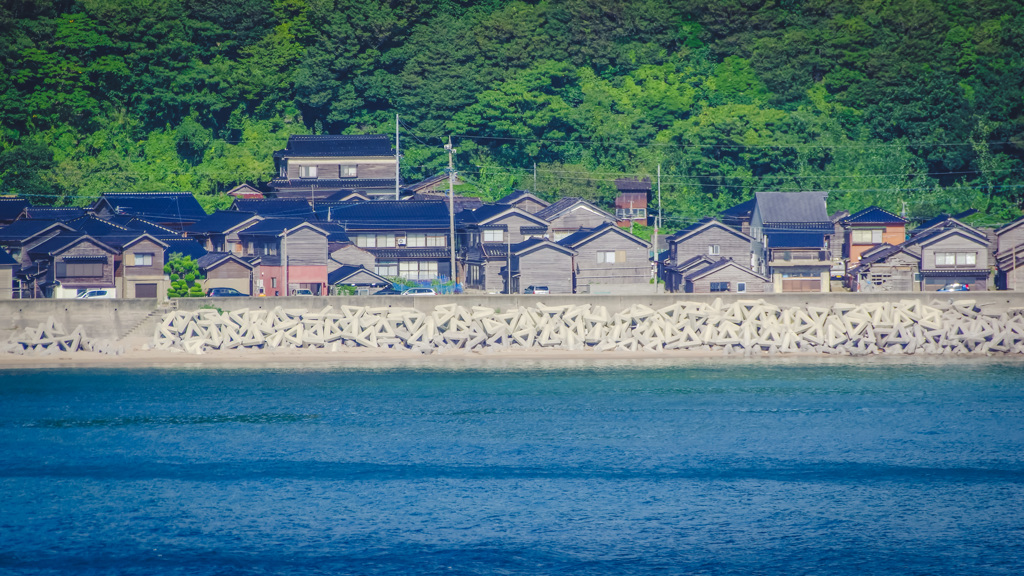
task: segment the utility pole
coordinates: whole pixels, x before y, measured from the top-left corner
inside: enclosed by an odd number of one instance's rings
[[[448,176],[449,184],[449,193],[448,198],[449,202],[450,246],[450,263],[451,267],[450,274],[453,285],[452,289],[454,294],[454,286],[457,282],[455,255],[456,243],[454,221],[454,187],[455,173],[453,163],[453,157],[456,152],[451,143],[451,136],[448,136],[448,143],[444,148],[447,150],[449,158]]]
[[[511,279],[512,275],[511,262],[511,227],[506,231],[507,253],[507,262],[506,285],[506,294],[512,294],[512,286]]]
[[[286,296],[289,295],[289,272],[288,267],[287,244],[288,229],[286,227],[282,235],[282,240],[281,244],[282,248],[280,257],[283,269],[283,287]]]
[[[535,194],[537,193],[537,177],[536,162],[533,162],[533,186],[532,193]]]
[[[395,157],[396,161],[395,178],[395,201],[400,200],[400,192],[399,188],[400,176],[400,164],[399,119],[399,115],[396,113],[396,136]]]
[[[657,170],[657,190],[658,214],[655,218],[653,235],[654,269],[655,293],[658,294],[660,290],[658,280],[659,264],[658,234],[661,218],[661,167],[659,163]]]

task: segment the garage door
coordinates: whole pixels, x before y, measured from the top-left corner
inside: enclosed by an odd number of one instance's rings
[[[784,278],[782,281],[783,292],[821,292],[821,280],[819,276],[818,278]]]
[[[151,284],[135,284],[135,298],[157,298],[157,286],[156,282]]]

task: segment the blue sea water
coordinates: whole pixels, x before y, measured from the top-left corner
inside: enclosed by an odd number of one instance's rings
[[[1024,371],[1020,362],[743,362],[561,361],[514,363],[492,360],[365,367],[337,366],[236,368],[0,370],[0,574],[843,574],[1024,574]]]

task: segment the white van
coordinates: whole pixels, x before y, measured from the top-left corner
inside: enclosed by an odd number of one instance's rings
[[[77,296],[78,299],[111,299],[116,298],[116,290],[111,288],[112,289],[90,289]]]

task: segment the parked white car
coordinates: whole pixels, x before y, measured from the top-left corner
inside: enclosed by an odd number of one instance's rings
[[[112,299],[116,297],[116,289],[90,289],[77,296],[78,299]]]
[[[435,289],[429,288],[410,288],[401,293],[404,295],[423,296],[431,295],[436,295]]]

